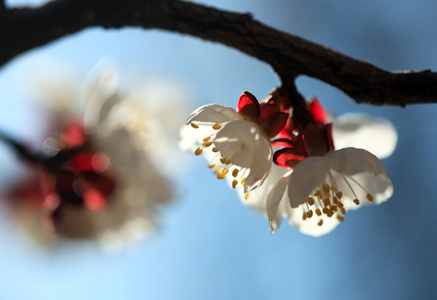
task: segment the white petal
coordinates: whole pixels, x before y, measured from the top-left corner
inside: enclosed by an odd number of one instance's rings
[[[101,64],[103,65],[99,65],[92,70],[85,81],[85,86],[81,92],[81,99],[84,103],[84,123],[88,128],[93,127],[104,120],[109,113],[113,106],[121,100],[121,96],[117,94],[117,90],[119,78],[118,69],[115,65],[106,63]]]
[[[260,139],[258,143],[252,156],[252,161],[249,174],[246,179],[244,184],[245,192],[248,192],[252,190],[261,186],[267,177],[270,171],[272,165],[273,151],[269,140],[260,135]]]
[[[289,201],[292,208],[295,208],[302,204],[306,202],[308,197],[315,187],[321,184],[327,175],[329,171],[329,157],[309,157],[300,162],[290,176],[288,192]]]
[[[366,150],[374,154],[381,159],[390,156],[396,148],[398,137],[395,127],[388,121],[384,119],[371,117],[363,114],[345,114],[334,120],[333,125],[333,134],[334,144],[337,149],[340,149],[348,147],[361,148]]]
[[[189,125],[183,125],[180,131],[180,135],[179,146],[181,150],[186,151],[193,152],[203,143],[203,139],[206,137],[216,133],[210,126],[199,126],[199,128],[195,129]]]
[[[259,143],[261,138],[261,135],[256,125],[249,121],[240,120],[238,121],[232,121],[224,125],[222,129],[220,129],[213,141],[216,147],[222,155],[232,160],[232,162],[241,167],[248,168],[252,166],[252,164],[255,152]]]
[[[289,222],[290,225],[296,227],[300,231],[305,234],[310,235],[316,237],[327,234],[337,227],[341,222],[334,216],[330,218],[326,217],[323,218],[323,224],[324,225],[320,226],[316,224],[321,220],[315,215],[309,219],[303,220],[302,217],[304,210],[305,206],[301,204],[298,208],[292,209],[288,216]]]
[[[254,190],[250,191],[248,198],[246,200],[244,190],[239,186],[237,187],[237,191],[241,200],[243,204],[257,211],[264,216],[266,215],[266,202],[268,195],[270,191],[277,183],[282,177],[288,177],[292,171],[278,166],[272,163],[271,169],[267,177],[262,185]]]
[[[328,153],[327,158],[329,158],[329,167],[339,173],[347,175],[354,175],[360,173],[366,172],[370,172],[376,175],[383,173],[386,171],[385,167],[381,161],[377,157],[371,153],[363,149],[349,148],[346,148]]]
[[[392,196],[393,192],[393,186],[391,181],[385,173],[380,174],[376,176],[374,174],[367,172],[353,176],[348,181],[354,190],[355,194],[348,192],[349,188],[346,184],[339,185],[343,191],[344,196],[342,200],[346,210],[354,210],[358,208],[363,205],[378,204],[382,203]],[[374,200],[369,202],[366,197],[367,193],[369,193],[373,196]],[[360,205],[356,205],[352,200],[355,199],[355,195],[360,201]],[[336,180],[341,182],[341,179]],[[364,191],[361,187],[365,188]],[[357,181],[359,185],[355,183]]]
[[[281,201],[284,197],[285,190],[287,186],[289,178],[287,176],[281,178],[277,183],[270,191],[268,194],[266,204],[267,215],[269,220],[270,229],[273,234],[279,227],[282,221],[283,215],[283,210],[278,209]]]
[[[212,124],[217,123],[221,123],[230,121],[235,120],[241,120],[242,118],[236,111],[235,109],[216,104],[210,104],[198,108],[190,115],[186,123],[187,124],[192,122],[201,123],[210,123]]]

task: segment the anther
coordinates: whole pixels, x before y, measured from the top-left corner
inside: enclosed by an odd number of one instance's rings
[[[315,201],[314,200],[312,197],[308,197],[307,202],[310,206],[314,205]]]
[[[334,196],[333,198],[333,202],[334,204],[338,204],[338,202],[339,202],[337,197]]]
[[[330,199],[326,198],[324,200],[323,198],[323,203],[325,206],[329,206],[330,204]]]
[[[235,177],[237,177],[239,170],[238,169],[234,169],[232,172],[232,176]]]
[[[303,213],[302,219],[305,220],[307,219],[307,214],[308,213],[304,212]]]
[[[244,199],[247,200],[248,200],[249,196],[249,193],[245,193],[244,195]]]
[[[368,201],[372,202],[374,200],[373,196],[369,193],[367,193],[366,197]]]
[[[361,204],[360,203],[359,199],[354,199],[353,202],[357,205]]]
[[[194,123],[190,123],[191,127],[195,128],[193,129],[197,129],[200,127],[198,125]]]
[[[215,166],[215,164],[213,163],[209,165],[208,164],[208,168],[213,169]]]
[[[241,179],[241,184],[244,185],[246,178],[247,177],[245,177]]]
[[[237,185],[239,182],[239,181],[234,179],[232,183],[232,187],[235,189]]]
[[[345,221],[344,220],[344,216],[337,214],[336,218],[341,222]]]
[[[224,177],[229,171],[229,169],[228,169],[224,167],[224,168],[221,169],[220,174],[222,174]]]
[[[315,210],[315,213],[319,216],[323,215],[322,214],[321,210],[318,208]]]
[[[341,199],[343,195],[344,194],[340,191],[337,191],[335,194],[338,199]]]
[[[205,147],[208,147],[212,145],[214,143],[210,141],[211,142],[206,142],[202,145]]]
[[[307,213],[307,217],[310,218],[313,216],[313,211],[311,210],[310,209]]]
[[[341,214],[343,214],[343,216],[346,212],[345,208],[343,207],[341,207],[340,210]]]
[[[199,147],[195,150],[194,154],[198,156],[198,155],[202,154],[203,150]]]
[[[228,158],[224,158],[224,162],[223,163],[224,165],[228,165],[231,164],[231,160]]]
[[[328,193],[330,190],[330,186],[327,184],[325,182],[322,186],[322,188],[324,193]]]
[[[214,130],[218,130],[222,128],[222,127],[219,123],[215,123],[212,127]]]
[[[216,153],[220,151],[218,149],[214,147],[213,149],[212,147],[212,152]]]
[[[203,141],[204,142],[206,143],[207,142],[210,140],[211,136],[208,136],[204,138]]]
[[[318,226],[322,226],[323,224],[323,219],[321,219],[317,224]]]

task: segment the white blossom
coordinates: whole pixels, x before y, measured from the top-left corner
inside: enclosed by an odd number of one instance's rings
[[[209,166],[214,172],[218,179],[223,179],[228,178],[233,188],[240,186],[244,186],[244,194],[261,186],[269,173],[272,162],[273,153],[269,140],[263,136],[256,123],[243,119],[237,111],[232,108],[214,104],[210,104],[199,108],[191,114],[181,132],[181,140],[180,145],[183,150],[193,152],[197,155],[203,154],[209,162]]]
[[[163,156],[177,158],[178,153],[176,139],[172,139],[172,130],[176,132],[177,128],[162,123],[166,121],[166,116],[157,114],[153,107],[147,105],[147,101],[164,101],[163,106],[173,106],[181,111],[177,102],[183,102],[183,99],[149,99],[147,94],[132,93],[126,94],[119,92],[118,83],[118,71],[114,68],[106,65],[97,69],[87,80],[83,88],[77,89],[75,94],[51,93],[56,98],[45,100],[49,113],[47,113],[51,130],[64,126],[65,121],[71,116],[81,119],[84,124],[90,151],[103,154],[109,165],[105,174],[115,182],[115,188],[107,196],[107,204],[101,209],[94,210],[82,205],[63,204],[58,207],[50,208],[50,196],[41,192],[42,212],[33,212],[34,220],[38,220],[41,214],[53,213],[53,209],[58,209],[54,226],[45,222],[47,230],[36,234],[48,243],[54,243],[57,237],[84,238],[97,240],[105,249],[116,250],[126,244],[137,240],[150,232],[160,223],[160,206],[170,201],[173,196],[173,190],[164,171],[171,168],[172,159],[163,159]],[[54,138],[46,139],[44,152],[50,156],[55,155],[63,147],[55,145],[58,141]],[[22,205],[20,214],[26,211],[27,219],[31,217],[28,206]],[[42,181],[44,176],[38,175],[28,180]],[[37,190],[45,184],[36,184]],[[38,223],[29,222],[30,227]]]
[[[386,157],[392,154],[396,146],[397,134],[392,124],[387,121],[356,114],[352,116],[341,117],[333,121],[333,138],[335,146],[340,145],[340,150],[330,151],[326,156],[305,158],[294,170],[288,169],[273,165],[270,173],[262,186],[245,195],[241,189],[236,189],[242,202],[268,218],[272,233],[278,229],[284,217],[288,218],[290,225],[297,227],[303,233],[315,236],[319,236],[331,232],[344,218],[344,214],[349,210],[353,210],[368,204],[379,204],[390,198],[393,192],[392,183],[385,173],[385,167],[377,157],[368,151],[364,150],[368,147],[382,157]],[[349,144],[353,146],[360,146],[365,149],[346,148]],[[308,201],[310,197],[315,201],[311,206]],[[373,130],[379,130],[372,135]],[[355,134],[353,128],[357,129]]]

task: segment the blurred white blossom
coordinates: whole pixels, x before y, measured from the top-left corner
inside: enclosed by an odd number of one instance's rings
[[[120,92],[117,67],[105,65],[93,70],[82,87],[73,88],[74,84],[47,83],[40,93],[40,97],[45,100],[47,122],[50,135],[44,142],[43,151],[46,157],[43,161],[33,165],[28,178],[5,192],[8,197],[18,222],[30,231],[42,241],[53,243],[60,237],[95,239],[103,246],[110,250],[118,249],[127,243],[135,241],[147,234],[160,223],[160,206],[170,202],[174,195],[172,185],[167,178],[173,161],[178,159],[177,135],[178,127],[174,123],[168,122],[163,107],[183,111],[184,91],[175,91],[170,98],[160,97],[164,94],[152,89],[153,98],[143,92],[130,91],[126,93]],[[161,102],[161,107],[154,105],[150,105],[154,102]],[[172,118],[173,122],[178,121],[176,114]]]

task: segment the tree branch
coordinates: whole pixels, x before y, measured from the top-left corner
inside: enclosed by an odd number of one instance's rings
[[[408,104],[437,102],[437,73],[427,70],[419,72],[410,71],[399,73],[390,72],[379,68],[367,62],[357,60],[328,48],[267,26],[253,19],[250,14],[241,14],[228,12],[196,4],[174,0],[59,0],[35,9],[19,9],[7,10],[0,18],[0,66],[21,53],[89,27],[100,26],[106,28],[139,27],[147,29],[161,29],[190,35],[229,46],[269,64],[279,76],[282,82],[293,81],[300,75],[306,75],[318,79],[338,88],[359,103],[366,103],[374,105],[389,105],[404,106]]]

